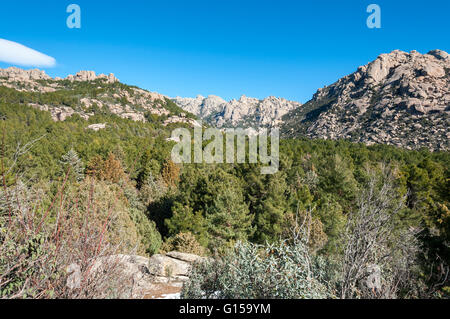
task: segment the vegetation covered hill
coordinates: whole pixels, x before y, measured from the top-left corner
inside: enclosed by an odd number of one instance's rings
[[[165,125],[172,123],[182,123],[195,124],[194,116],[182,110],[166,97],[158,93],[149,92],[138,88],[120,83],[112,74],[108,77],[103,75],[96,76],[93,71],[81,71],[74,76],[70,75],[65,79],[56,78],[52,79],[41,70],[24,70],[16,68],[0,69],[0,83],[2,90],[2,97],[4,102],[24,104],[45,111],[49,111],[54,121],[61,121],[73,115],[79,115],[83,120],[99,114],[109,114],[135,121],[145,122],[158,120]]]

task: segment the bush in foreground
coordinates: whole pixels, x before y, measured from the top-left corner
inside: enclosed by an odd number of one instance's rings
[[[87,182],[82,185],[79,191],[66,196],[65,187],[68,176],[53,199],[47,198],[43,192],[26,186],[20,182],[9,188],[4,185],[0,193],[0,299],[16,299],[29,298],[38,299],[57,298],[61,299],[126,298],[131,294],[131,278],[124,278],[118,262],[106,262],[101,264],[101,272],[98,261],[104,257],[129,252],[140,242],[135,229],[129,229],[134,224],[122,209],[121,201],[111,199],[118,196],[113,191],[101,184],[92,183],[90,188]]]
[[[233,249],[223,256],[215,259],[211,259],[193,266],[189,282],[184,285],[181,297],[189,299],[215,298],[220,299],[315,299],[331,297],[326,288],[313,273],[318,273],[317,269],[313,272],[313,266],[307,245],[299,240],[293,244],[289,245],[284,242],[263,246],[247,243],[238,242]]]

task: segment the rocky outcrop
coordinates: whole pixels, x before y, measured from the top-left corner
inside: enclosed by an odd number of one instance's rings
[[[257,134],[263,129],[280,127],[284,137],[295,137],[302,136],[325,139],[342,139],[369,144],[380,143],[394,145],[410,149],[426,147],[432,150],[448,150],[450,135],[449,127],[450,97],[450,55],[442,50],[434,50],[422,55],[416,51],[406,52],[397,51],[380,55],[377,59],[331,85],[318,90],[311,100],[304,105],[281,98],[269,97],[262,100],[243,96],[238,100],[227,101],[217,96],[189,98],[175,98],[171,100],[185,111],[195,114],[209,124],[223,129],[241,127]],[[97,75],[91,71],[81,71],[74,75],[68,76],[65,81],[59,78],[52,79],[42,71],[8,68],[0,71],[0,85],[21,91],[36,92],[51,92],[61,90],[72,90],[77,87],[77,82],[103,80],[92,84],[101,87],[107,88],[106,92],[95,96],[83,96],[75,106],[59,105],[31,105],[40,109],[49,111],[55,121],[64,120],[76,113],[86,119],[94,115],[98,108],[123,118],[145,122],[155,116],[164,116],[164,125],[184,123],[194,127],[201,124],[175,109],[166,96],[132,87],[124,88],[105,84],[119,81],[112,75]]]
[[[155,255],[149,258],[131,255],[117,255],[99,258],[94,263],[92,267],[92,274],[96,274],[104,271],[113,271],[123,279],[123,283],[131,285],[130,289],[132,298],[142,298],[153,295],[163,287],[167,290],[168,289],[172,292],[178,292],[180,291],[184,281],[188,280],[189,272],[192,264],[196,262],[202,262],[204,258],[196,255],[177,252],[170,252],[164,255]],[[72,269],[77,269],[78,265],[69,265],[71,270],[67,282],[67,286],[72,289],[76,287],[77,279]]]
[[[38,69],[25,70],[15,67],[11,67],[6,69],[0,69],[0,78],[4,78],[10,82],[22,82],[40,80],[47,80],[62,81],[63,79],[59,77],[55,77],[54,80],[43,71]],[[104,80],[108,83],[115,83],[120,81],[112,73],[108,75],[102,74],[98,75],[98,77],[94,71],[81,71],[73,75],[68,75],[65,80],[74,81],[94,81],[99,79]]]
[[[203,260],[203,258],[196,255],[177,252],[170,252],[164,255],[153,255],[149,260],[149,270],[151,274],[157,277],[163,277],[163,281],[165,277],[171,278],[175,278],[183,281],[188,279],[190,268],[193,263]]]
[[[317,91],[312,100],[299,109],[292,111],[284,117],[285,122],[281,131],[288,137],[303,136],[326,139],[343,139],[370,144],[378,143],[389,144],[412,149],[426,147],[432,150],[447,150],[449,146],[450,74],[450,58],[446,52],[438,50],[431,51],[427,54],[421,54],[415,51],[409,53],[396,50],[389,54],[383,54],[367,65],[359,67],[356,72],[343,78],[331,85]]]
[[[80,114],[76,112],[73,108],[69,107],[60,106],[42,105],[31,103],[28,105],[42,111],[46,111],[50,112],[52,118],[55,122],[58,121],[64,121],[68,118],[77,113],[79,115],[86,120],[89,118],[89,115],[85,114],[84,113]]]
[[[187,124],[193,127],[201,127],[201,124],[197,121],[193,119],[185,117],[175,116],[173,116],[164,121],[163,125],[166,126],[171,125],[169,124],[183,123]]]
[[[221,128],[239,127],[244,128],[252,128],[257,130],[260,128],[269,128],[281,125],[281,118],[290,111],[300,107],[301,103],[286,100],[282,98],[268,97],[262,100],[248,97],[244,95],[238,100],[232,100],[228,102],[217,96],[211,95],[206,98],[200,95],[195,98],[186,98],[176,97],[173,100],[177,105],[186,111],[196,115],[212,125]]]
[[[87,129],[93,130],[94,131],[98,131],[104,129],[105,129],[107,124],[105,123],[99,123],[97,124],[93,124],[88,126]]]
[[[12,67],[7,69],[0,69],[0,86],[6,87],[20,91],[35,93],[43,93],[61,91],[75,102],[68,106],[57,101],[53,104],[27,103],[28,105],[41,110],[50,112],[53,121],[63,121],[76,114],[84,119],[88,119],[99,111],[116,115],[122,118],[134,121],[146,122],[152,119],[149,114],[159,117],[165,117],[164,126],[173,123],[185,123],[194,127],[200,124],[179,110],[173,110],[173,105],[168,106],[169,100],[166,96],[134,87],[108,85],[119,81],[113,74],[107,75],[102,74],[98,75],[93,71],[81,71],[74,75],[70,75],[63,79],[57,77],[53,79],[43,71],[37,70],[25,70],[18,68]],[[94,95],[88,94],[81,97],[79,91],[71,96],[71,92],[79,89],[77,84],[83,82],[92,82],[93,89],[104,88],[103,93]],[[103,128],[99,126],[94,126],[90,129],[97,131]]]
[[[37,69],[27,70],[23,70],[19,68],[13,67],[9,67],[11,68],[4,69],[0,69],[0,78],[4,78],[10,81],[15,82],[21,81],[42,80],[48,80],[52,78],[46,74],[45,71],[42,71]]]
[[[206,98],[200,95],[195,98],[187,98],[177,97],[172,99],[178,106],[186,111],[196,115],[202,118],[206,118],[214,114],[221,112],[224,108],[228,102],[217,96],[211,95]]]
[[[166,256],[171,257],[169,258],[180,260],[186,262],[190,264],[204,260],[204,258],[194,254],[177,252],[178,251],[174,251],[166,253]]]
[[[120,81],[112,74],[112,73],[107,76],[108,75],[102,74],[101,74],[97,76],[95,72],[93,71],[80,71],[74,75],[70,75],[66,77],[66,80],[72,81],[77,81],[82,82],[87,81],[104,80],[108,83],[115,83]]]
[[[15,89],[19,91],[26,91],[39,92],[43,93],[56,91],[56,85],[44,85],[40,82],[52,79],[43,71],[37,69],[25,70],[18,68],[12,67],[5,69],[0,69],[0,86],[4,86],[6,87]]]

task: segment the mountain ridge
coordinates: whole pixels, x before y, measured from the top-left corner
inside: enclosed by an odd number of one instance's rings
[[[227,101],[218,96],[212,95],[205,97],[199,95],[195,98],[188,98],[176,97],[171,100],[183,109],[201,118],[210,124],[217,127],[222,128],[238,127],[243,128],[252,128],[256,129],[277,127],[281,124],[281,118],[290,111],[301,106],[301,103],[289,100],[279,97],[270,96],[263,99],[254,98],[243,95],[238,99],[234,99]]]
[[[77,115],[86,120],[98,113],[107,113],[135,121],[145,122],[158,120],[165,126],[176,123],[183,123],[192,126],[199,126],[194,116],[182,110],[170,101],[168,97],[158,93],[123,84],[112,74],[106,75],[102,74],[96,75],[95,71],[80,71],[74,75],[69,75],[63,79],[58,77],[52,78],[43,71],[38,69],[25,70],[15,67],[0,70],[0,87],[24,93],[23,101],[8,101],[22,103],[43,111],[48,111],[54,121],[63,121],[72,116]],[[101,129],[105,127],[99,123],[94,129]]]
[[[449,130],[450,98],[450,55],[442,50],[433,50],[423,55],[416,51],[406,52],[396,50],[390,53],[381,55],[375,60],[366,65],[359,67],[356,72],[342,78],[330,85],[318,90],[311,99],[300,108],[292,111],[283,117],[282,134],[286,137],[296,137],[303,136],[322,139],[345,139],[355,142],[361,142],[369,145],[377,143],[393,145],[410,149],[426,147],[432,150],[448,150],[450,134]]]
[[[69,106],[62,103],[52,104],[51,98],[47,103],[35,102],[36,98],[31,99],[27,105],[50,112],[55,121],[64,120],[76,113],[86,120],[95,113],[91,109],[102,109],[121,117],[137,121],[155,120],[152,116],[162,119],[164,125],[183,123],[193,126],[198,126],[195,116],[218,128],[244,128],[253,134],[265,129],[279,127],[284,138],[304,137],[335,140],[342,139],[368,144],[387,144],[409,149],[427,148],[433,151],[449,149],[450,97],[450,55],[443,50],[433,50],[424,55],[416,51],[406,52],[396,50],[381,56],[328,86],[318,89],[310,101],[304,104],[272,96],[261,99],[244,96],[228,101],[214,95],[206,97],[199,95],[195,98],[170,97],[123,84],[113,74],[99,75],[92,71],[82,71],[64,78],[52,78],[39,69],[24,70],[14,67],[0,70],[0,86],[23,92],[49,94],[79,90],[78,99]]]

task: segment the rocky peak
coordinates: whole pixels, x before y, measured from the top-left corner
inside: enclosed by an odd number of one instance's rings
[[[20,68],[14,67],[10,67],[6,69],[0,69],[0,78],[3,78],[10,82],[23,82],[39,80],[51,80],[53,79],[42,70],[36,69],[25,70]],[[108,75],[102,74],[98,75],[98,77],[94,71],[81,71],[73,75],[68,75],[65,80],[76,81],[93,81],[99,79],[103,79],[110,83],[120,82],[112,73]],[[57,77],[52,80],[60,81],[63,79]]]
[[[211,95],[206,98],[202,96],[198,96],[195,98],[185,98],[177,97],[172,100],[183,109],[200,117],[211,124],[220,127],[234,127],[253,128],[258,129],[262,127],[266,128],[276,126],[280,123],[281,117],[290,111],[301,106],[299,102],[293,102],[282,98],[270,97],[261,100],[243,95],[238,100],[234,99],[228,102],[217,96]]]
[[[97,76],[95,72],[93,71],[81,71],[73,75],[69,75],[66,79],[70,81],[77,81],[81,82],[88,81],[94,81],[98,79],[103,79],[107,81],[107,83],[115,83],[120,81],[111,73],[108,76],[104,74],[101,74]]]
[[[387,54],[382,54],[376,60],[358,68],[356,72],[342,78],[335,83],[318,91],[300,111],[289,114],[286,118],[285,133],[290,136],[301,135],[329,139],[344,138],[369,144],[378,143],[392,144],[409,148],[427,147],[431,149],[447,149],[450,135],[448,121],[450,106],[450,61],[448,53],[440,50],[434,50],[422,55],[418,51],[405,52],[397,50]]]
[[[445,68],[449,66],[448,54],[446,52],[438,50],[431,51],[427,54],[422,55],[416,51],[412,51],[408,53],[396,50],[389,54],[380,55],[376,60],[368,65],[367,68],[363,67],[358,70],[365,79],[366,79],[365,84],[381,84],[387,81],[393,82],[405,77],[409,80],[422,76],[427,76],[437,78],[441,78],[446,75]]]
[[[52,79],[45,72],[37,69],[25,70],[15,67],[10,67],[6,69],[0,69],[0,78],[5,78],[10,81],[17,82],[21,81],[40,80],[45,80]]]
[[[199,94],[196,98],[187,98],[177,97],[172,100],[180,107],[184,110],[200,117],[205,118],[211,115],[222,111],[227,102],[218,96],[210,95],[206,98]]]
[[[9,83],[16,82],[33,82],[39,80],[53,80],[57,82],[62,81],[62,78],[56,77],[53,79],[49,76],[43,70],[35,69],[25,70],[20,68],[14,67],[10,67],[6,69],[0,69],[0,78],[3,79],[2,83],[9,82]],[[98,75],[98,77],[94,71],[81,71],[73,75],[68,75],[65,80],[74,81],[93,81],[99,79],[104,79],[108,83],[115,83],[120,81],[112,73],[108,75],[102,74]]]
[[[450,59],[450,55],[446,52],[441,50],[433,50],[429,52],[426,54],[431,55],[440,60],[446,60]]]

